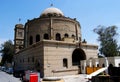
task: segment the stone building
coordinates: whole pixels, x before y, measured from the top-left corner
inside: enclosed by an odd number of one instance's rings
[[[70,75],[77,74],[81,72],[80,70],[81,66],[80,62],[81,60],[85,60],[91,58],[97,58],[98,48],[98,46],[97,45],[89,44],[84,40],[82,40],[81,27],[79,22],[75,19],[69,18],[70,17],[65,17],[63,13],[60,9],[53,7],[52,7],[45,9],[40,15],[40,17],[32,19],[33,20],[28,20],[24,26],[23,26],[22,30],[20,29],[23,33],[21,33],[21,34],[25,35],[18,38],[25,38],[23,39],[16,39],[17,35],[16,34],[18,30],[19,32],[19,28],[16,27],[17,30],[15,30],[15,42],[18,41],[22,41],[24,45],[23,46],[15,44],[16,52],[15,57],[14,55],[15,69],[34,70],[36,70],[40,72],[42,76],[46,77],[47,76],[55,76]],[[21,24],[17,24],[16,26],[21,26]]]
[[[19,50],[22,49],[24,46],[24,26],[22,24],[18,24],[16,25],[14,31],[15,29],[15,34],[14,39],[15,39],[14,43],[15,47],[15,52],[21,51]]]

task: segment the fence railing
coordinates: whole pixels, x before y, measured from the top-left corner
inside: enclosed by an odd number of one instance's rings
[[[86,74],[90,74],[96,71],[102,67],[86,67]]]

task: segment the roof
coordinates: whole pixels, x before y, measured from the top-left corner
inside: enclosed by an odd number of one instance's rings
[[[40,17],[41,16],[64,16],[63,12],[59,9],[54,7],[51,7],[46,9],[41,13]]]

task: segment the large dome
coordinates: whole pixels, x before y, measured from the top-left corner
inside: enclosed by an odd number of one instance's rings
[[[64,16],[63,12],[59,9],[54,7],[51,7],[46,9],[41,13],[40,17],[41,16]]]

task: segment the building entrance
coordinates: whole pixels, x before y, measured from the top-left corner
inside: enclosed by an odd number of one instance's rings
[[[84,51],[80,48],[78,48],[74,50],[72,54],[72,65],[75,66],[80,66],[80,61],[82,60],[86,60],[86,56]]]

